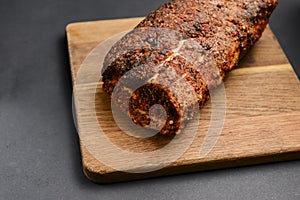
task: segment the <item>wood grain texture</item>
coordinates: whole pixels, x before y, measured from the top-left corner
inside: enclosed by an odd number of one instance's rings
[[[148,173],[128,173],[118,171],[101,163],[91,154],[91,150],[100,154],[105,152],[102,146],[89,146],[81,139],[80,143],[84,173],[91,180],[95,182],[104,183],[123,181],[197,171],[280,161],[300,158],[300,85],[293,70],[279,44],[268,26],[262,37],[241,62],[239,67],[230,72],[224,81],[226,92],[226,118],[222,132],[215,146],[205,158],[199,158],[199,150],[209,127],[211,111],[211,102],[208,102],[202,110],[199,128],[192,143],[187,150],[179,159],[160,170]],[[116,124],[112,115],[110,99],[101,91],[101,82],[89,82],[88,79],[75,87],[75,81],[80,66],[86,57],[98,44],[111,36],[120,32],[132,29],[143,18],[133,18],[131,19],[109,20],[90,22],[76,23],[68,25],[67,33],[74,93],[75,107],[79,134],[89,133],[88,138],[89,142],[100,140],[92,120],[90,111],[82,106],[92,100],[84,97],[96,92],[91,88],[97,88],[95,99],[95,111],[97,119],[106,135],[113,144],[127,151],[141,153],[153,151],[162,148],[170,142],[170,138],[163,136],[156,136],[149,139],[141,139],[126,135]],[[129,162],[126,157],[118,160],[127,170],[139,168],[145,169],[152,164],[146,163],[138,167],[134,162]],[[192,131],[197,128],[191,123],[190,127]],[[173,152],[169,152],[164,156],[169,156]],[[113,160],[115,155],[109,155]]]

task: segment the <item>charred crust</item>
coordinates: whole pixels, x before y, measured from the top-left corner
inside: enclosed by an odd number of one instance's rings
[[[126,113],[138,124],[142,126],[149,124],[149,108],[155,103],[161,104],[167,111],[167,122],[161,132],[162,134],[171,135],[180,133],[179,127],[183,127],[188,120],[193,117],[193,109],[196,109],[195,105],[202,107],[209,97],[208,87],[210,89],[218,86],[218,78],[224,78],[225,74],[233,68],[237,66],[240,59],[253,45],[261,36],[268,22],[269,17],[277,5],[278,0],[239,0],[235,1],[221,0],[173,0],[152,12],[131,32],[114,45],[110,52],[107,55],[104,63],[106,67],[102,74],[103,86],[103,90],[111,95],[116,84],[125,73],[142,64],[148,64],[149,68],[142,75],[146,77],[151,75],[151,67],[157,65],[167,66],[171,67],[181,76],[185,76],[185,80],[193,87],[198,99],[196,103],[191,101],[184,107],[180,107],[174,94],[165,87],[151,83],[147,84],[133,93],[130,102],[129,113]],[[193,38],[208,54],[219,71],[219,77],[215,76],[208,68],[203,68],[200,73],[196,70],[199,64],[176,56],[167,61],[165,60],[173,54],[170,50],[179,45],[175,41],[181,41],[188,38]],[[157,43],[157,35],[153,33],[146,34],[142,32],[142,28],[153,27],[163,28],[176,31],[179,33],[177,38],[164,42],[164,46],[160,49],[151,48]],[[146,47],[126,52],[125,50],[133,44],[139,44],[140,41]],[[128,94],[121,89],[117,95],[119,99]],[[120,107],[124,112],[123,105],[119,104]],[[118,99],[111,97],[118,103]],[[205,79],[203,75],[210,78]],[[179,112],[183,108],[184,112]],[[141,75],[137,73],[136,77]]]

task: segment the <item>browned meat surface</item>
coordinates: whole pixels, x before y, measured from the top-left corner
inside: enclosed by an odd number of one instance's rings
[[[241,58],[261,36],[268,22],[270,15],[277,5],[277,0],[172,0],[151,13],[132,31],[114,45],[106,57],[102,74],[103,90],[108,93],[119,107],[125,113],[137,124],[158,130],[163,134],[171,135],[178,134],[188,120],[194,117],[195,110],[202,106],[209,98],[209,90],[218,86],[226,73],[236,66]],[[149,112],[151,105],[160,104],[166,110],[167,120],[163,121],[161,112],[153,112],[150,120]],[[135,84],[143,86],[135,89]],[[160,128],[162,123],[164,128]]]

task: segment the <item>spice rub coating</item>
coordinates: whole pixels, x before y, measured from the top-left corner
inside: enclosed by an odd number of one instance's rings
[[[228,71],[237,66],[239,61],[261,36],[269,20],[270,16],[277,5],[278,0],[173,0],[150,13],[145,19],[113,46],[105,59],[102,74],[103,90],[108,93],[119,107],[125,113],[138,125],[159,130],[161,134],[172,135],[179,134],[188,120],[194,118],[195,110],[201,108],[209,98],[209,90],[218,86]],[[162,120],[161,113],[153,113],[150,120],[149,109],[156,104],[161,104],[166,111],[166,120]],[[134,84],[141,84],[141,88],[135,88]]]

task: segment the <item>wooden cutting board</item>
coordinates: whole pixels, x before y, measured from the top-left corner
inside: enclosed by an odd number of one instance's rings
[[[67,26],[67,34],[74,94],[75,112],[80,140],[83,168],[85,175],[94,182],[103,183],[115,182],[184,173],[197,171],[248,165],[288,160],[300,158],[300,84],[289,62],[275,37],[268,26],[261,39],[241,62],[239,67],[228,74],[224,82],[226,94],[226,116],[222,132],[212,149],[207,156],[200,158],[199,152],[209,126],[211,102],[208,102],[201,112],[199,128],[191,144],[180,158],[161,169],[146,173],[132,173],[124,172],[104,164],[97,158],[107,154],[113,160],[122,164],[124,169],[133,170],[138,169],[147,170],[151,164],[151,161],[139,164],[125,156],[121,157],[109,152],[107,148],[102,145],[97,145],[97,141],[102,140],[95,126],[101,126],[106,136],[112,144],[126,151],[142,154],[162,148],[169,143],[170,138],[162,136],[156,136],[150,139],[139,139],[128,135],[118,128],[112,115],[110,99],[101,91],[101,81],[98,82],[88,78],[97,72],[88,69],[84,70],[86,74],[82,73],[85,81],[76,82],[79,69],[84,60],[97,45],[108,38],[120,32],[130,30],[142,20],[142,18],[108,20],[89,22],[74,23]],[[93,113],[86,108],[86,104],[94,104],[96,120],[92,118]],[[171,151],[162,156],[168,157],[175,153]],[[93,92],[94,99],[86,98]],[[91,88],[96,88],[96,95],[94,90]]]

